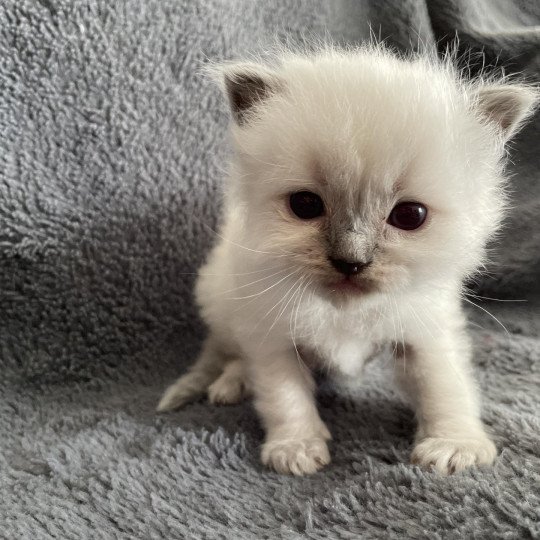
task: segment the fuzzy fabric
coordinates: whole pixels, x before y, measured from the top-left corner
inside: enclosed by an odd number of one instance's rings
[[[540,353],[538,312],[540,251],[539,117],[523,131],[511,149],[515,202],[490,273],[476,288],[482,295],[505,299],[528,299],[527,303],[482,304],[471,314],[479,381],[484,393],[484,415],[502,451],[494,467],[443,478],[407,464],[414,424],[412,414],[387,382],[388,360],[372,364],[360,389],[339,392],[325,383],[320,394],[321,413],[334,435],[331,466],[307,478],[284,477],[263,469],[257,455],[263,434],[250,404],[219,408],[200,402],[168,416],[153,413],[161,392],[196,355],[204,331],[192,303],[193,274],[211,244],[220,198],[222,172],[227,158],[227,110],[217,90],[196,72],[205,59],[230,58],[278,39],[325,36],[342,43],[357,43],[373,34],[402,49],[438,44],[441,49],[458,33],[464,49],[484,50],[487,59],[536,81],[540,74],[540,5],[537,0],[334,0],[80,0],[3,0],[0,4],[0,412],[0,537],[8,539],[161,538],[540,538]],[[509,330],[505,331],[482,310],[490,309]],[[473,72],[482,61],[474,54],[469,57]]]

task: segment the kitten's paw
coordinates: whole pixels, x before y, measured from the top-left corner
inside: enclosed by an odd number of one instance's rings
[[[201,397],[204,393],[208,384],[207,378],[204,374],[196,373],[187,373],[166,389],[156,409],[159,412],[171,411],[180,408],[189,403]]]
[[[330,455],[326,441],[322,438],[308,438],[296,440],[292,439],[288,440],[269,440],[262,446],[261,459],[264,464],[272,468],[279,473],[286,474],[300,475],[312,474],[319,470],[330,462]]]
[[[326,425],[322,420],[319,427],[317,434],[325,440],[332,440],[332,436]]]
[[[247,393],[244,381],[239,377],[232,377],[228,376],[224,373],[213,383],[208,387],[208,398],[211,404],[224,405],[236,404],[242,401],[246,397]]]
[[[422,440],[415,446],[411,456],[411,462],[420,466],[433,469],[444,475],[452,474],[475,465],[487,465],[492,464],[498,452],[494,444],[485,434],[470,438],[458,438],[454,439],[448,438],[429,437]]]
[[[183,386],[176,383],[167,388],[160,400],[156,409],[159,412],[165,412],[180,408],[186,404],[191,400],[191,392],[187,392]]]
[[[156,412],[165,412],[174,410],[183,406],[189,401],[188,396],[183,396],[181,391],[180,393],[175,385],[171,385],[166,389],[159,402],[156,408]]]
[[[238,403],[248,395],[248,382],[245,373],[243,360],[239,358],[229,361],[226,365],[222,373],[208,388],[208,397],[210,402],[214,404],[234,404]]]

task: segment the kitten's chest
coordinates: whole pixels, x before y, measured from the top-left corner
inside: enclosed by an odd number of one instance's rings
[[[333,365],[341,371],[353,375],[361,367],[365,360],[377,351],[381,345],[391,340],[391,323],[383,314],[381,310],[375,307],[371,309],[356,309],[352,308],[324,310],[308,310],[304,315],[296,338],[301,347],[320,363],[327,365]]]

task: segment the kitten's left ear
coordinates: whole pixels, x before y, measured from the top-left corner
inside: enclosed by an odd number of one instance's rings
[[[500,84],[481,87],[477,92],[477,97],[478,109],[485,119],[496,124],[503,136],[505,141],[509,139],[517,133],[526,119],[533,113],[535,107],[539,101],[540,95],[537,89],[525,86]]]
[[[254,63],[237,63],[223,66],[221,68],[224,84],[234,119],[239,125],[243,124],[254,107],[259,105],[283,88],[283,82],[278,74],[265,66]]]

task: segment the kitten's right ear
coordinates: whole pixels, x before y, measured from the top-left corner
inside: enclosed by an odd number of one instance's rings
[[[477,106],[482,116],[497,127],[503,136],[505,141],[511,138],[520,128],[528,117],[533,113],[535,108],[540,100],[540,94],[536,88],[519,85],[497,84],[481,87],[477,92]]]
[[[277,73],[261,65],[253,63],[238,63],[234,64],[226,64],[219,67],[233,116],[237,124],[241,125],[245,123],[254,107],[258,105],[283,88],[283,82]]]

